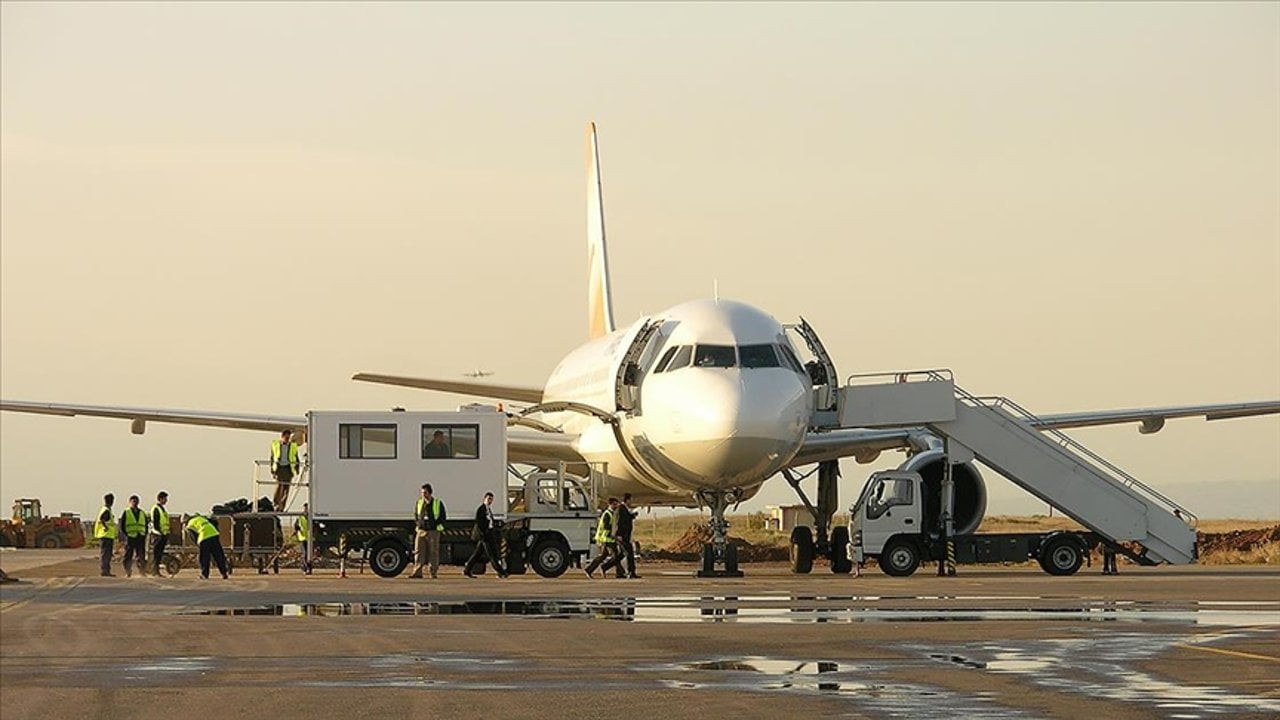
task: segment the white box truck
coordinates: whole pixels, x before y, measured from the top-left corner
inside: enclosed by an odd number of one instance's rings
[[[554,466],[518,472],[507,463],[507,416],[500,411],[471,408],[456,412],[358,411],[313,411],[308,414],[307,482],[314,553],[360,554],[380,577],[396,577],[410,564],[414,538],[413,511],[423,483],[429,483],[446,508],[446,523],[441,539],[441,564],[464,564],[477,543],[471,536],[475,513],[486,491],[496,495],[491,511],[499,521],[500,551],[511,573],[520,574],[530,567],[543,577],[557,577],[588,554],[596,517],[596,500],[594,491],[603,468]]]

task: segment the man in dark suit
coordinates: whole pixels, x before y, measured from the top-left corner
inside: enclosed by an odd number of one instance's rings
[[[633,533],[634,518],[639,514],[630,508],[631,493],[625,493],[617,514],[617,543],[625,559],[626,569],[626,577],[633,578],[639,578],[636,572],[635,563],[635,545],[632,537]],[[617,566],[618,577],[623,577],[623,568],[621,562]]]
[[[464,573],[468,578],[473,578],[472,568],[476,562],[482,562],[486,559],[494,568],[500,578],[505,578],[508,574],[501,562],[497,551],[498,541],[495,524],[491,508],[494,497],[493,492],[486,492],[481,503],[477,509],[475,517],[475,523],[472,534],[477,543],[474,551],[464,566]],[[487,557],[481,558],[482,553]]]

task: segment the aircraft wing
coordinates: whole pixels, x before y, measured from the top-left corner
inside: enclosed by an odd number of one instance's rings
[[[491,383],[463,381],[448,379],[437,379],[366,373],[356,373],[351,379],[359,381],[441,391],[453,393],[536,404],[542,402],[543,390],[535,387],[503,385]]]
[[[1280,413],[1280,401],[1262,401],[1243,403],[1201,405],[1086,412],[1041,415],[1031,423],[1034,427],[1045,429],[1059,429],[1098,426],[1134,422],[1139,424],[1139,432],[1146,434],[1154,433],[1162,429],[1166,420],[1187,417],[1203,417],[1207,420],[1218,420]]]
[[[144,424],[135,426],[135,433],[140,434],[146,422],[160,422],[213,427],[269,431],[280,431],[285,430],[304,431],[307,425],[306,418],[301,416],[264,415],[155,408],[145,408],[114,406],[103,406],[0,400],[0,411],[5,411],[64,416],[86,416],[124,419]]]

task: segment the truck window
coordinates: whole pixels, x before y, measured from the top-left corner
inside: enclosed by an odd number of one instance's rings
[[[339,459],[396,459],[397,428],[395,424],[339,424]]]
[[[872,519],[878,518],[892,507],[912,504],[913,498],[913,482],[907,478],[885,478],[879,480],[872,493],[867,506],[867,518]]]
[[[422,432],[422,459],[479,459],[479,430],[476,424],[457,425],[439,424],[423,424],[421,428]]]

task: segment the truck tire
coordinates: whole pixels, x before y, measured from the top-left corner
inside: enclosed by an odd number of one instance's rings
[[[375,542],[369,552],[369,560],[372,571],[380,577],[393,578],[401,574],[409,562],[408,554],[402,544],[396,540],[388,538]]]
[[[54,533],[47,533],[39,536],[36,541],[36,547],[46,549],[58,549],[64,547],[64,543],[61,537]]]
[[[814,544],[812,532],[809,527],[799,526],[792,529],[790,544],[790,563],[792,572],[798,574],[807,574],[811,572],[814,558]]]
[[[566,542],[559,536],[552,536],[538,540],[532,550],[531,565],[537,574],[546,578],[555,578],[563,574],[569,567],[571,560],[570,550]]]
[[[1070,535],[1061,535],[1048,539],[1043,546],[1038,558],[1040,565],[1046,573],[1057,576],[1068,576],[1076,573],[1082,565],[1084,560],[1084,554],[1082,546],[1075,537]]]
[[[839,526],[832,529],[830,541],[831,548],[830,553],[831,572],[838,574],[850,574],[853,564],[849,554],[849,531],[847,527]]]
[[[903,538],[892,538],[884,547],[877,560],[880,568],[885,574],[895,577],[906,577],[911,575],[918,569],[920,562],[920,553],[918,547],[913,541]]]

